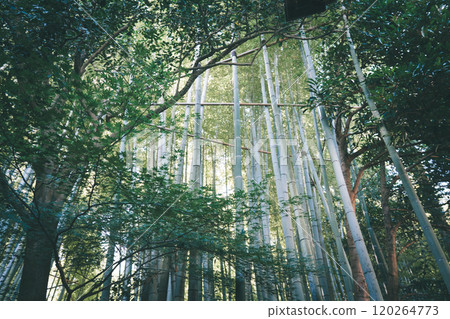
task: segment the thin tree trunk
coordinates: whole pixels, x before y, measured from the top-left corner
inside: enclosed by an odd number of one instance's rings
[[[158,298],[157,296],[158,301],[167,301],[168,292],[169,284],[169,275],[170,271],[169,269],[170,261],[170,257],[168,256],[163,256],[159,258],[158,259],[159,266],[158,269],[158,279],[157,290]]]
[[[131,283],[132,263],[132,258],[130,257],[128,258],[127,258],[125,262],[124,277],[125,278],[123,282],[122,287],[123,292],[122,299],[124,301],[129,301],[131,297]],[[127,254],[131,251],[128,249],[126,249],[126,254]]]
[[[308,161],[306,151],[302,155],[303,160],[303,164],[307,201],[309,209],[312,229],[312,234],[314,242],[314,246],[317,270],[319,275],[319,285],[317,288],[318,295],[317,296],[318,300],[323,300],[322,291],[324,288],[325,281],[325,277],[323,271],[323,259],[320,242],[317,219],[317,214],[315,208],[313,196],[309,171],[308,165]],[[303,129],[300,125],[299,128],[304,135]]]
[[[222,300],[227,302],[227,296],[226,287],[227,287],[226,283],[226,279],[224,265],[223,258],[224,257],[220,256],[220,264],[221,282],[221,283]]]
[[[342,120],[339,118],[335,121],[334,126],[335,140],[337,145],[343,174],[351,200],[353,209],[356,213],[356,195],[352,184],[351,175],[351,157],[349,156],[348,149],[349,140],[346,134],[341,131],[341,126]],[[349,254],[349,258],[352,269],[353,276],[358,284],[354,288],[356,300],[369,300],[369,294],[363,271],[360,263],[359,258],[348,221],[345,218],[345,226],[347,230],[347,242]]]
[[[192,159],[190,177],[191,188],[196,189],[200,188],[201,172],[201,145],[202,123],[203,119],[201,116],[201,76],[199,76],[196,81],[195,111],[194,128],[194,139]]]
[[[387,187],[385,165],[383,161],[380,166],[380,181],[381,203],[383,213],[385,229],[385,243],[387,252],[388,268],[388,279],[387,283],[388,293],[387,299],[393,301],[398,301],[399,299],[398,292],[399,294],[399,281],[396,246],[396,235],[397,227],[393,227],[389,204],[389,190]]]
[[[106,263],[104,271],[103,280],[102,291],[100,299],[102,301],[108,301],[110,297],[111,284],[112,280],[112,267],[114,262],[115,244],[114,239],[115,235],[112,229],[114,229],[113,223],[110,226],[110,231],[108,243],[108,247],[106,257]],[[126,136],[121,137],[119,152],[119,157],[121,161],[125,161],[126,143]],[[115,201],[117,200],[119,195],[115,193],[114,197]],[[127,126],[127,122],[125,119],[123,122],[123,126]],[[120,180],[117,182],[120,183]]]
[[[331,282],[330,274],[329,265],[327,257],[327,248],[325,245],[322,228],[322,215],[317,196],[317,190],[315,190],[319,188],[313,188],[313,195],[315,207],[317,221],[318,227],[318,233],[321,249],[322,247],[323,263],[323,271],[325,279],[325,284],[322,286],[327,288],[324,289],[324,300],[331,301],[334,299],[333,292],[333,288]],[[316,186],[319,187],[321,186]]]
[[[201,77],[199,76],[196,81],[195,115],[194,136],[194,142],[190,177],[191,189],[200,189],[201,171],[201,142],[202,120],[203,122],[201,107]],[[191,249],[189,256],[189,279],[188,300],[193,301],[198,301],[202,300],[201,254],[195,249]]]
[[[129,242],[125,248],[125,254],[130,255],[125,261],[124,277],[125,278],[122,284],[123,295],[122,298],[123,301],[129,301],[131,298],[131,282],[132,278],[131,278],[133,262],[133,258],[131,249],[128,246],[130,242],[130,238],[126,240]],[[131,170],[133,174],[136,173],[136,155],[137,141],[136,137],[133,137],[133,142],[131,152]],[[165,165],[165,163],[160,163],[158,160],[158,164]],[[164,158],[163,154],[160,158]],[[125,210],[129,210],[128,206]],[[165,113],[162,114],[165,116]],[[165,136],[164,139],[165,142]]]
[[[184,125],[182,133],[182,138],[179,150],[179,155],[177,167],[175,177],[175,182],[176,184],[180,184],[182,182],[183,178],[183,171],[185,164],[185,153],[187,141],[187,137],[189,124],[191,105],[190,106],[192,91],[192,87],[188,92],[186,108],[185,112]]]
[[[271,154],[272,166],[273,172],[275,176],[275,181],[278,199],[280,208],[287,204],[283,196],[287,193],[283,193],[281,180],[280,167],[277,154],[277,147],[272,129],[272,125],[271,121],[270,114],[268,107],[264,107],[264,114],[266,123],[266,127],[269,143]],[[279,295],[281,299],[281,292],[279,288],[279,282],[277,278],[276,273],[271,269],[269,269],[273,283],[271,287],[269,287],[270,290],[274,299],[277,300],[277,290],[280,294]],[[266,232],[266,242],[270,243],[269,220],[269,209],[268,205],[263,207],[268,211],[264,216],[267,229]],[[264,80],[261,76],[261,86],[263,103],[267,105],[267,100]],[[268,198],[269,196],[268,184],[267,186],[267,190],[266,192]],[[266,167],[266,173],[268,170]]]
[[[167,166],[169,162],[168,157],[166,140],[167,134],[165,130],[161,130],[160,135],[158,139],[158,159],[157,161],[158,169],[160,169]],[[167,126],[166,125],[166,111],[160,113],[159,117],[160,119],[160,125],[163,127]],[[164,99],[160,98],[157,102],[161,104],[164,103]]]
[[[186,275],[187,253],[186,251],[182,250],[183,251],[178,251],[176,255],[176,266],[174,274],[175,278],[175,282],[173,292],[174,297],[173,298],[174,301],[184,301],[185,289]]]
[[[187,157],[187,147],[186,149],[189,123],[190,117],[191,107],[190,103],[192,98],[192,88],[188,90],[187,101],[185,112],[184,125],[182,133],[182,138],[179,150],[179,156],[175,174],[174,183],[178,184],[182,183],[183,179],[183,172],[186,167],[187,170],[187,165],[185,161]],[[173,300],[178,301],[183,301],[185,292],[187,252],[182,250],[176,252],[176,258],[174,258],[175,266],[174,278],[173,293]],[[188,174],[185,172],[185,176]]]
[[[214,286],[215,282],[214,269],[214,257],[211,253],[207,253],[204,255],[206,259],[205,267],[205,275],[204,275],[206,279],[205,282],[204,293],[205,291],[205,300],[212,301],[216,300],[215,299],[215,293]]]
[[[59,301],[63,301],[64,299],[65,293],[66,295],[66,290],[64,285],[62,285],[60,293],[57,300]],[[70,281],[70,277],[68,274],[67,281]]]
[[[189,274],[189,278],[188,301],[202,301],[202,282],[201,277],[202,279],[201,262],[201,256],[198,250],[192,249],[191,248],[189,256],[189,269],[188,267]]]
[[[256,172],[256,162],[253,154],[254,150],[252,148],[252,152],[247,152],[248,157],[250,158],[251,164],[247,166],[247,191],[249,194],[249,208],[252,210],[257,210],[259,202],[259,198],[250,194],[255,194],[257,182],[255,178]],[[261,230],[262,226],[260,222],[262,220],[252,214],[249,219],[248,226],[250,241],[250,245],[255,251],[262,247]],[[263,281],[262,269],[260,264],[254,263],[253,267],[254,269],[256,286],[257,294],[257,300],[264,300],[266,294]],[[253,116],[251,118],[252,123],[251,126],[254,126],[253,121]],[[252,146],[255,141],[251,138]],[[253,115],[252,111],[251,115]]]
[[[106,256],[106,262],[105,271],[103,279],[103,287],[100,299],[102,301],[108,301],[110,297],[110,288],[112,280],[112,266],[114,262],[115,243],[114,242],[110,234],[109,239],[108,248]]]
[[[241,138],[241,123],[240,116],[239,93],[238,76],[236,62],[236,53],[233,49],[232,54],[232,63],[235,63],[232,67],[234,94],[234,108],[233,112],[234,124],[234,166],[233,170],[234,184],[234,192],[237,194],[242,193],[244,189],[243,185],[242,170]],[[235,269],[236,273],[235,283],[236,291],[236,301],[246,301],[246,282],[244,276],[244,265],[237,256]],[[245,241],[244,217],[241,215],[242,203],[238,202],[236,209],[236,237],[238,241]],[[245,243],[243,245],[245,248]]]

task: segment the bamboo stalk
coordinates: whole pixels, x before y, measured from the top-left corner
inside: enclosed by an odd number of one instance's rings
[[[195,97],[194,138],[190,177],[190,184],[191,189],[199,189],[201,184],[201,145],[202,123],[203,122],[201,106],[201,89],[202,91],[201,82],[201,76],[198,76],[195,88],[196,92]],[[189,255],[189,277],[188,300],[193,301],[202,301],[202,290],[201,257],[200,252],[195,249],[191,249]]]

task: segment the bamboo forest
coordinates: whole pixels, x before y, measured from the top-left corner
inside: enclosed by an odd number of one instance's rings
[[[296,301],[444,301],[450,299],[450,192],[449,19],[448,2],[443,0],[8,0],[0,2],[0,301]]]

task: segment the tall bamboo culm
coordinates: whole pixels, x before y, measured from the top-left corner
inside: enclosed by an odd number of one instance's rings
[[[242,174],[241,126],[239,92],[239,84],[238,80],[236,51],[233,50],[231,54],[233,66],[232,67],[233,88],[234,104],[233,112],[234,132],[234,165],[233,169],[234,187],[234,193],[240,193],[244,190]],[[235,269],[236,273],[235,283],[236,291],[236,300],[242,301],[246,300],[246,281],[244,277],[244,268],[245,266],[237,256]],[[245,236],[244,219],[241,213],[242,207],[242,203],[238,202],[236,209],[236,237],[241,240],[244,240]]]
[[[190,177],[190,185],[191,189],[199,189],[201,182],[201,142],[202,126],[201,95],[201,76],[197,76],[195,89],[196,93],[195,95],[194,128],[194,135],[192,159]],[[201,259],[201,255],[199,251],[195,249],[191,249],[189,255],[189,277],[188,300],[193,301],[202,301],[202,288]]]

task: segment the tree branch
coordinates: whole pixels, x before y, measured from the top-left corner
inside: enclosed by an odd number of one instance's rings
[[[91,64],[99,54],[101,54],[111,43],[116,37],[129,28],[132,23],[134,19],[131,19],[131,20],[111,35],[108,34],[109,38],[88,58],[84,62],[81,66],[78,72],[80,76],[83,75],[86,70],[87,66]]]
[[[408,248],[412,245],[418,241],[416,241],[415,240],[411,242],[406,245],[399,251],[397,255],[397,260],[401,254]]]

